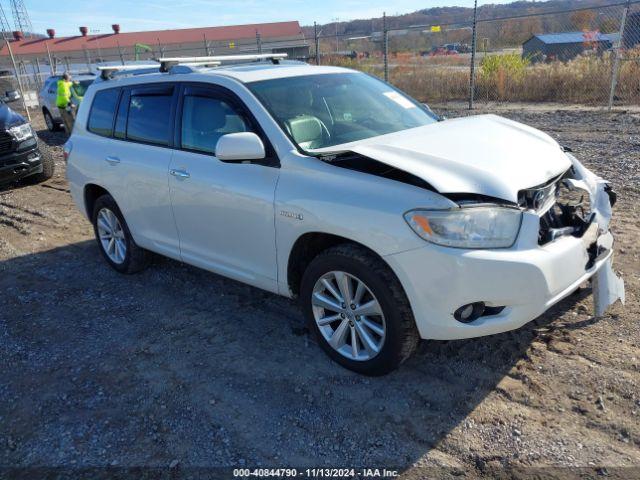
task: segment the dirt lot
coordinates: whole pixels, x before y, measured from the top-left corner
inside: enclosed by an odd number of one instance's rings
[[[475,340],[423,343],[418,354],[395,373],[382,378],[365,378],[333,365],[309,337],[296,303],[170,260],[159,260],[142,274],[124,277],[112,271],[100,257],[89,223],[73,206],[67,187],[61,151],[64,135],[45,132],[40,118],[35,121],[45,145],[57,156],[57,175],[43,185],[0,190],[0,392],[0,467],[157,467],[162,471],[221,466],[370,466],[399,468],[408,478],[442,474],[479,476],[503,467],[587,467],[600,474],[640,475],[640,162],[640,113],[510,108],[500,113],[543,129],[571,148],[588,166],[612,181],[619,194],[613,229],[617,237],[616,268],[624,274],[627,290],[627,306],[616,305],[602,318],[593,318],[590,291],[583,289],[518,331]],[[545,472],[565,475],[570,470],[552,469]],[[444,112],[451,117],[465,112],[454,109]]]

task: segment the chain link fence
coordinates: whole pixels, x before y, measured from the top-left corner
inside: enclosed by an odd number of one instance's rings
[[[258,33],[254,39],[211,41],[204,36],[201,44],[193,43],[181,46],[156,44],[113,49],[101,49],[97,41],[96,47],[70,56],[48,55],[42,58],[30,59],[16,58],[16,67],[28,106],[37,107],[37,94],[49,75],[67,70],[76,73],[92,70],[100,63],[127,63],[169,56],[199,56],[250,53],[285,52],[292,58],[312,63],[350,67],[370,73],[386,80],[420,100],[436,104],[465,101],[472,108],[475,102],[547,102],[609,107],[640,105],[640,0],[627,0],[601,7],[539,12],[511,17],[484,18],[480,9],[447,22],[404,26],[398,24],[398,17],[351,22],[338,28],[338,23],[322,28],[315,27],[306,39],[296,40],[261,39]],[[14,68],[5,65],[0,71],[0,95],[19,88]]]
[[[389,26],[385,17],[380,25],[372,25],[372,30],[356,32],[317,32],[314,37],[312,54],[319,63],[351,67],[377,75],[424,102],[468,101],[471,108],[476,102],[548,102],[610,107],[640,104],[640,1],[626,1],[599,7],[543,12],[509,17],[493,18],[473,17],[453,23],[427,24],[397,28]]]

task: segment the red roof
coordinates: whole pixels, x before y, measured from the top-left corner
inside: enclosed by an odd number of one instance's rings
[[[257,30],[263,40],[275,37],[302,37],[303,33],[298,21],[285,22],[197,28],[135,32],[125,32],[83,36],[81,35],[71,37],[27,39],[10,41],[14,55],[30,55],[46,53],[47,43],[51,53],[75,51],[80,51],[84,49],[105,49],[123,47],[131,47],[138,43],[152,45],[202,42],[206,36],[206,41],[238,40],[242,39],[255,38]],[[6,44],[2,44],[0,51],[0,56],[8,55]]]

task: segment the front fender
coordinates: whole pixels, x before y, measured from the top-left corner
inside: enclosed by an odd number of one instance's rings
[[[296,166],[282,169],[276,192],[275,212],[276,241],[278,256],[278,280],[282,290],[287,291],[287,269],[289,256],[296,241],[306,233],[324,233],[342,237],[361,244],[382,256],[422,247],[426,243],[414,233],[404,220],[403,213],[414,208],[426,208],[445,209],[456,207],[454,203],[437,193],[396,181],[331,165],[314,158],[300,157]]]

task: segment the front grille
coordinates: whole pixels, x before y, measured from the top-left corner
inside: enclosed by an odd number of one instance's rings
[[[0,131],[0,154],[6,153],[12,151],[13,149],[13,138],[8,132],[4,131]]]
[[[556,177],[545,184],[540,186],[528,189],[522,190],[519,193],[519,206],[536,211],[538,214],[542,214],[552,206],[556,200],[556,198],[561,181]]]

